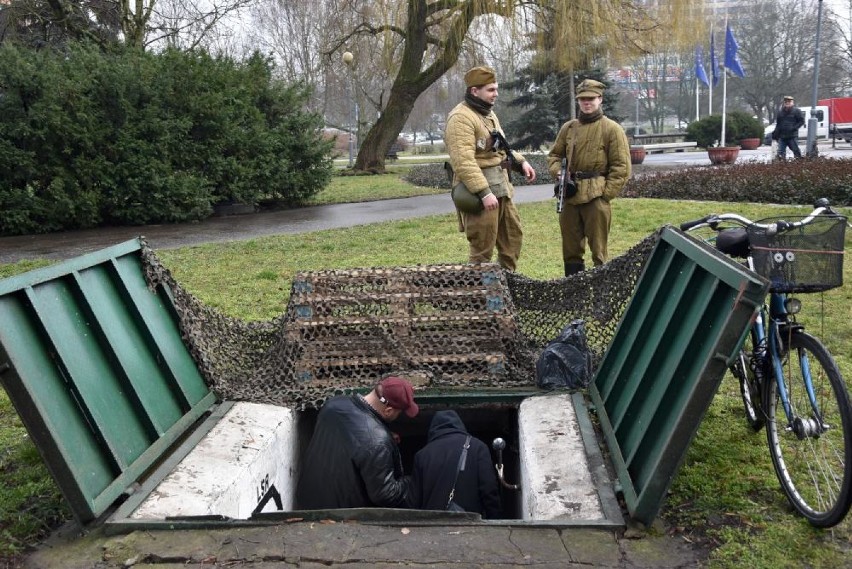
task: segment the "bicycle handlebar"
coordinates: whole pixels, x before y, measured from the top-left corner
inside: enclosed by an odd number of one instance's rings
[[[683,231],[688,231],[692,229],[709,223],[713,219],[718,216],[715,214],[711,214],[699,219],[682,223],[681,222],[680,229]]]
[[[704,226],[708,226],[715,230],[717,229],[717,225],[722,222],[729,222],[734,223],[743,227],[758,227],[767,230],[767,233],[771,235],[778,232],[782,232],[811,223],[816,217],[826,212],[830,214],[834,214],[830,207],[828,200],[824,198],[820,198],[815,204],[814,210],[803,219],[797,222],[789,222],[781,220],[777,222],[768,224],[761,224],[740,215],[732,213],[716,214],[711,214],[699,219],[682,223],[679,228],[683,231],[689,231]]]

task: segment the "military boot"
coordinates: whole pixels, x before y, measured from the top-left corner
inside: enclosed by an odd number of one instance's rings
[[[584,262],[564,262],[564,272],[566,277],[570,276],[570,275],[584,271]]]

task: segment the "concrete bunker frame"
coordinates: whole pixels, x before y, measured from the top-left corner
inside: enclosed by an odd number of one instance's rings
[[[0,378],[76,517],[83,523],[105,520],[116,532],[143,526],[189,527],[245,523],[273,523],[293,517],[291,489],[298,471],[299,450],[310,437],[312,415],[270,406],[215,401],[183,344],[167,292],[151,294],[141,273],[138,241],[133,241],[0,282]],[[412,422],[402,434],[413,445],[403,453],[413,454],[431,412],[448,406],[458,410],[473,433],[486,440],[498,435],[510,441],[506,477],[523,487],[508,503],[509,520],[482,522],[476,515],[381,509],[298,512],[298,517],[355,519],[385,523],[488,523],[621,526],[624,522],[613,493],[620,489],[632,517],[646,523],[653,520],[692,437],[768,286],[762,279],[669,227],[662,234],[589,391],[620,483],[611,485],[582,395],[543,394],[534,389],[515,390],[488,396],[462,391],[451,394],[418,393],[423,423]],[[157,510],[177,488],[205,496],[200,511]],[[586,483],[593,489],[592,510],[569,494]],[[581,454],[587,460],[578,480],[568,466]],[[205,477],[198,469],[212,469],[214,475]]]

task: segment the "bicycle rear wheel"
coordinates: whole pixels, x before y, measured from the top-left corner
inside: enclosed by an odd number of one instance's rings
[[[766,391],[767,436],[774,467],[782,488],[792,505],[816,527],[832,527],[844,519],[852,501],[852,412],[848,394],[837,366],[827,349],[815,338],[803,332],[795,332],[784,339],[783,370],[787,393],[792,413],[792,421],[788,423],[779,394],[777,381],[767,381]],[[806,390],[805,378],[806,370],[810,372],[818,413],[814,411]]]
[[[750,427],[757,433],[765,424],[765,418],[761,403],[759,379],[755,370],[755,366],[762,366],[762,363],[754,361],[755,348],[758,344],[755,332],[751,328],[736,359],[730,367],[730,371],[739,384],[746,420]]]

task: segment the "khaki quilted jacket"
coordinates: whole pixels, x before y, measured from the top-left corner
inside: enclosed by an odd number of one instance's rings
[[[600,196],[608,202],[619,195],[631,175],[631,166],[629,144],[623,128],[616,122],[604,116],[600,119],[591,123],[583,124],[576,119],[565,123],[560,129],[553,147],[548,155],[548,168],[553,178],[557,179],[560,171],[562,158],[568,158],[572,139],[574,146],[570,167],[570,172],[598,172],[600,177],[576,180],[578,191],[572,198],[566,200],[565,204],[574,205],[587,203]]]
[[[504,133],[493,110],[486,116],[481,115],[462,101],[449,113],[446,125],[444,139],[454,172],[453,186],[460,181],[472,192],[482,197],[490,193],[489,184],[481,169],[497,166],[508,157],[504,150],[496,152],[493,149],[494,140],[490,133],[494,129]],[[525,159],[520,153],[513,151],[513,157],[516,164],[522,163]],[[510,198],[513,189],[509,183]]]

